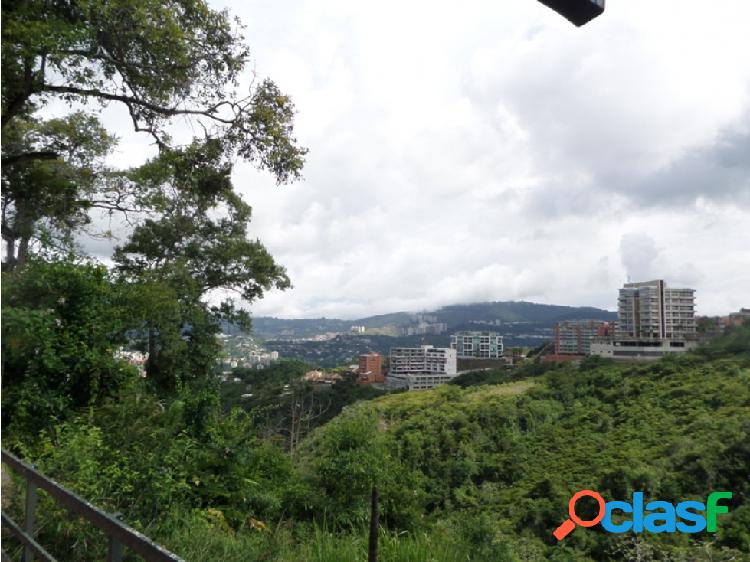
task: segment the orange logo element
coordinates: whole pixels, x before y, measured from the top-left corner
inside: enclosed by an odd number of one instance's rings
[[[561,540],[574,530],[576,525],[584,527],[591,527],[599,523],[603,518],[605,514],[605,502],[602,496],[597,492],[590,490],[582,490],[573,495],[569,502],[569,519],[566,519],[553,533],[557,540]],[[598,502],[599,510],[597,516],[591,520],[583,520],[578,517],[575,511],[576,502],[583,497],[589,497],[593,498]]]

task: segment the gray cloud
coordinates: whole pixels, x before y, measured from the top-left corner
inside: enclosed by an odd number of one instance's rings
[[[619,191],[629,196],[634,203],[645,206],[650,205],[679,206],[693,205],[698,198],[727,201],[744,206],[750,206],[750,128],[735,128],[722,132],[717,141],[709,145],[692,148],[667,166],[626,187],[621,180]],[[750,122],[750,114],[746,114],[745,123]]]

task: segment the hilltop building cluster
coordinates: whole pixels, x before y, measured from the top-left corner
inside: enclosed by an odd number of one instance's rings
[[[663,279],[642,282],[626,283],[618,292],[618,319],[614,322],[591,320],[571,320],[559,322],[555,327],[554,353],[544,357],[544,361],[567,361],[580,359],[589,354],[619,360],[656,360],[668,354],[689,351],[697,346],[695,307],[695,289],[668,287]]]
[[[451,348],[443,348],[426,345],[415,347],[393,347],[390,352],[390,365],[387,384],[390,388],[406,388],[410,390],[426,390],[447,382],[461,373],[458,369],[459,360],[502,360],[504,351],[502,335],[492,332],[461,331],[451,335]]]
[[[407,336],[432,335],[440,335],[446,333],[448,329],[447,323],[438,321],[438,315],[419,313],[413,315],[408,324],[404,325],[389,324],[388,326],[378,328],[368,327],[364,325],[352,325],[349,330],[350,334],[361,335],[368,335],[379,334]]]
[[[585,319],[561,320],[542,337],[542,344],[534,348],[533,355],[544,361],[575,361],[591,355],[620,360],[643,361],[656,360],[666,355],[686,352],[698,346],[698,325],[695,313],[695,289],[668,287],[663,279],[623,284],[617,296],[617,320]],[[446,383],[463,373],[515,365],[527,359],[522,348],[516,347],[506,351],[502,334],[486,331],[459,331],[450,335],[450,348],[427,345],[424,337],[420,345],[392,347],[387,357],[372,351],[374,343],[368,339],[349,336],[336,352],[347,358],[359,355],[357,363],[349,366],[347,380],[351,377],[362,385],[373,384],[393,389],[424,390]],[[231,351],[224,368],[243,366],[248,362],[259,368],[278,357],[278,352],[267,352],[250,340],[238,338],[224,344]],[[410,326],[402,327],[410,334],[442,334],[448,327],[437,316],[423,313],[411,316]],[[700,333],[705,334],[750,320],[750,309],[742,309],[711,323],[701,318]],[[321,371],[310,371],[304,379],[319,386],[335,384],[341,377],[327,374]],[[351,332],[360,335],[374,330],[361,325],[352,325]],[[504,321],[479,319],[471,324],[500,325]],[[343,344],[351,341],[362,343],[358,349]],[[333,334],[323,334],[305,340],[325,339]],[[242,354],[242,359],[231,355]]]
[[[687,352],[697,346],[694,289],[668,287],[663,279],[643,282],[627,283],[619,291],[617,321],[581,319],[560,321],[556,326],[554,333],[554,351],[544,356],[544,361],[570,361],[593,355],[620,360],[655,360],[668,354]],[[459,374],[457,360],[504,360],[503,338],[500,334],[487,332],[458,332],[452,335],[450,348],[438,348],[427,345],[411,348],[392,348],[390,356],[390,366],[387,383],[389,387],[416,390],[428,389],[447,382]],[[743,309],[725,319],[727,324],[740,323],[750,317],[750,310]]]
[[[235,335],[220,334],[218,337],[222,344],[224,353],[219,361],[223,376],[231,375],[231,370],[239,367],[259,369],[263,369],[278,361],[280,356],[277,351],[269,351],[254,340],[251,336],[243,334]]]
[[[420,322],[413,326],[406,326],[401,329],[401,335],[407,336],[420,335],[440,335],[446,333],[448,328],[447,323],[441,322]]]

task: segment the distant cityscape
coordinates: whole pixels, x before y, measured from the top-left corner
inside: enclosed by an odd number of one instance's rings
[[[463,323],[485,329],[457,330],[448,335],[449,324],[436,314],[420,313],[407,316],[405,326],[351,324],[347,332],[329,331],[308,336],[261,342],[252,335],[220,335],[224,349],[220,367],[222,380],[228,380],[233,369],[240,367],[262,369],[281,358],[301,359],[319,367],[306,375],[305,380],[314,384],[334,384],[342,378],[337,373],[326,373],[325,368],[338,367],[350,373],[362,385],[374,385],[390,389],[424,390],[443,384],[462,373],[503,367],[511,368],[527,360],[527,352],[536,347],[541,362],[563,362],[580,360],[590,355],[622,361],[652,361],[669,354],[683,353],[694,349],[700,343],[695,312],[695,290],[690,288],[672,288],[663,279],[624,284],[618,294],[616,319],[586,318],[560,319],[550,327],[537,325],[533,322],[480,318]],[[750,317],[750,309],[743,309],[718,320],[718,327],[740,323]],[[487,328],[512,328],[510,337],[517,344],[520,338],[525,345],[507,346],[504,335]],[[338,363],[326,366],[320,363],[330,353]]]
[[[251,336],[246,334],[241,334],[233,336],[225,334],[221,334],[218,336],[222,343],[223,353],[219,360],[222,373],[222,379],[225,380],[231,373],[232,369],[239,368],[247,368],[262,369],[268,367],[273,362],[277,361],[280,356],[278,351],[268,351]]]
[[[588,356],[597,356],[622,361],[653,361],[669,354],[679,354],[695,349],[701,341],[731,325],[739,325],[750,317],[750,309],[745,308],[718,319],[712,327],[699,333],[699,319],[695,314],[695,289],[669,287],[664,280],[625,283],[618,293],[616,319],[584,318],[561,319],[554,322],[463,317],[455,315],[459,306],[451,307],[455,326],[475,326],[483,329],[459,329],[448,335],[449,324],[436,314],[425,313],[393,315],[407,324],[401,325],[386,324],[378,326],[351,323],[347,332],[329,331],[303,337],[263,340],[254,335],[242,333],[218,334],[223,350],[217,366],[221,381],[234,381],[233,370],[239,368],[262,370],[280,359],[298,359],[317,367],[304,379],[314,384],[334,384],[341,379],[340,375],[324,371],[335,367],[349,373],[362,385],[370,384],[389,389],[425,390],[443,384],[462,373],[497,368],[512,368],[524,362],[531,350],[541,362],[561,362],[578,361]],[[149,353],[121,348],[115,351],[115,356],[126,360],[144,376]],[[322,327],[343,321],[321,319],[316,325]],[[570,315],[580,315],[580,309],[568,307],[549,307],[562,310],[570,309]],[[616,316],[605,311],[589,309],[600,316]],[[467,305],[470,314],[477,313],[476,305]],[[484,328],[503,328],[505,335]],[[509,303],[537,307],[547,306],[528,303]]]
[[[663,279],[624,284],[618,293],[616,319],[607,320],[580,318],[558,320],[551,327],[528,321],[510,321],[499,319],[472,319],[464,324],[485,327],[502,327],[510,332],[514,346],[508,346],[504,335],[489,330],[458,330],[448,336],[448,323],[439,321],[436,314],[419,313],[407,316],[409,325],[369,327],[359,324],[350,325],[349,333],[326,332],[305,337],[262,341],[255,336],[243,333],[218,334],[223,348],[218,367],[221,381],[233,381],[232,371],[238,368],[263,369],[282,358],[301,360],[319,367],[305,380],[332,385],[341,377],[328,375],[324,368],[342,367],[364,385],[371,384],[391,389],[424,390],[442,384],[463,373],[502,367],[513,368],[527,359],[527,352],[536,347],[541,362],[578,361],[589,355],[624,361],[653,361],[669,354],[679,354],[695,349],[702,341],[731,325],[739,325],[750,318],[750,309],[746,308],[717,319],[713,328],[699,334],[695,306],[695,289],[669,287]],[[149,354],[136,350],[121,348],[114,352],[115,356],[126,360],[144,376]]]

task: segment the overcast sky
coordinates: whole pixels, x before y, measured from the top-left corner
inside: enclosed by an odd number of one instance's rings
[[[439,1],[245,0],[220,4],[243,21],[258,75],[271,77],[297,103],[297,138],[310,149],[303,181],[277,188],[271,177],[242,164],[235,169],[235,184],[255,210],[252,231],[289,271],[294,289],[271,293],[251,307],[253,314],[289,317],[355,317],[392,311],[431,309],[442,305],[483,300],[518,300],[616,309],[617,290],[625,281],[664,278],[669,285],[695,287],[699,314],[724,314],[750,304],[750,4],[745,0],[608,0],[605,14],[579,29],[534,0]],[[124,164],[148,153],[148,139],[125,134],[117,158]]]

